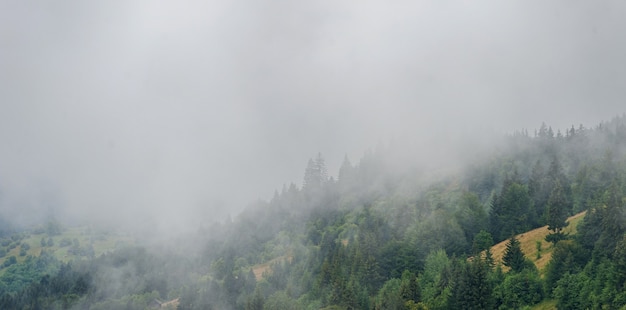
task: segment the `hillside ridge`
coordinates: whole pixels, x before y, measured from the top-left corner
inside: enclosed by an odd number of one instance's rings
[[[542,227],[536,228],[526,232],[517,235],[514,237],[520,241],[522,250],[527,258],[534,263],[538,270],[543,273],[544,269],[552,257],[553,245],[545,240],[545,238],[550,232],[547,225]],[[577,226],[584,217],[587,211],[584,211],[569,217],[566,221],[570,224],[563,231],[571,236],[577,233]],[[507,239],[491,247],[491,252],[496,265],[502,265],[502,259],[506,250],[506,245],[509,240]],[[541,242],[540,255],[538,255],[537,241]],[[507,270],[509,268],[503,265],[503,269]]]

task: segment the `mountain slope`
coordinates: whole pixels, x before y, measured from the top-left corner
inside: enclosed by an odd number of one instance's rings
[[[545,238],[550,232],[547,225],[514,236],[520,241],[522,250],[527,258],[532,261],[541,273],[552,257],[553,245],[545,241]],[[584,218],[586,211],[573,215],[566,220],[569,224],[563,231],[571,236],[577,233],[577,224]],[[506,250],[507,239],[493,246],[491,249],[495,264],[502,264],[502,259]],[[541,242],[540,252],[538,251],[537,242]],[[502,267],[506,270],[508,267]]]

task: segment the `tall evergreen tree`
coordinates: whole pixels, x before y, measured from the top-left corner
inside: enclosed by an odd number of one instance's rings
[[[489,250],[493,244],[493,239],[490,233],[484,230],[482,230],[474,237],[473,242],[472,251],[476,254],[481,252],[485,250]]]
[[[558,157],[554,156],[547,173],[547,193],[551,195],[558,182],[560,182],[561,188],[561,193],[564,205],[566,208],[566,214],[571,214],[572,210],[573,210],[571,200],[572,202],[572,194],[571,189],[570,182],[564,172],[562,166]],[[549,201],[549,195],[548,198]]]
[[[347,155],[348,154],[346,154],[343,161],[341,166],[340,167],[338,175],[338,181],[341,182],[348,182],[352,176],[353,172],[355,168],[352,165]]]
[[[303,186],[303,190],[315,190],[320,189],[325,182],[328,181],[328,175],[326,166],[324,158],[322,156],[319,152],[315,160],[309,159],[305,172]]]
[[[262,310],[264,306],[264,299],[259,289],[255,289],[254,294],[247,299],[249,300],[247,300],[244,308],[247,310]]]
[[[400,291],[401,295],[405,302],[412,301],[417,304],[420,300],[420,291],[419,284],[416,277],[412,272],[406,270],[402,273]]]
[[[602,231],[595,245],[595,251],[607,256],[612,257],[617,244],[626,232],[626,221],[624,218],[625,205],[623,201],[623,196],[620,188],[616,181],[613,181],[607,192],[606,205],[605,207],[600,207],[599,210],[601,214],[601,229]]]
[[[560,181],[557,179],[554,187],[548,201],[547,217],[548,229],[553,231],[545,237],[546,240],[555,244],[566,237],[562,232],[562,229],[568,226],[567,219],[567,211],[569,207],[562,188]]]
[[[542,221],[549,194],[547,185],[545,172],[540,160],[537,160],[533,167],[528,183],[528,191],[533,203],[533,208],[532,217],[533,226],[539,226],[543,224],[543,219]]]
[[[521,249],[521,245],[519,241],[515,237],[511,237],[507,243],[505,252],[503,258],[503,264],[508,267],[510,267],[513,272],[519,272],[523,270],[525,265],[525,257],[523,252]]]
[[[495,198],[490,214],[490,231],[496,242],[503,240],[508,236],[526,231],[532,227],[529,221],[529,217],[531,202],[527,187],[520,182],[516,174],[512,178],[505,180],[500,194]]]
[[[466,192],[461,197],[458,210],[456,211],[454,215],[465,235],[466,240],[471,241],[480,231],[488,228],[488,215],[486,211],[483,207],[477,195],[470,192]]]
[[[461,262],[459,273],[451,292],[451,306],[455,309],[488,309],[492,308],[491,301],[491,294],[492,290],[488,278],[489,267],[486,262],[480,259],[474,259],[469,262]]]

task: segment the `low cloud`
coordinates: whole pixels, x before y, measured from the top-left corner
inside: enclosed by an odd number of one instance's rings
[[[510,132],[517,129],[538,127],[543,121],[559,129],[582,123],[590,126],[622,112],[626,93],[626,40],[622,34],[626,4],[620,1],[579,2],[557,1],[546,3],[487,1],[467,3],[452,1],[401,1],[387,2],[319,1],[297,4],[283,0],[261,2],[249,1],[146,1],[91,3],[69,0],[52,3],[37,1],[6,1],[0,5],[0,182],[2,209],[14,211],[26,205],[57,209],[77,217],[87,216],[110,221],[142,221],[162,224],[221,220],[257,198],[269,198],[274,189],[293,181],[299,185],[307,159],[322,151],[333,175],[346,154],[355,162],[366,149],[391,141],[421,150],[417,159],[424,162],[440,158],[441,149],[477,132]]]

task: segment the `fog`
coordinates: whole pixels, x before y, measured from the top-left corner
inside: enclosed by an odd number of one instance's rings
[[[223,220],[229,214],[234,215],[254,199],[269,199],[274,191],[290,181],[300,185],[307,160],[321,152],[327,160],[330,174],[334,176],[345,154],[355,163],[367,149],[390,142],[415,146],[420,162],[440,159],[441,151],[432,151],[485,132],[505,133],[524,128],[531,132],[543,122],[560,129],[580,124],[591,126],[625,112],[626,84],[626,3],[622,1],[317,1],[297,2],[284,0],[264,1],[26,1],[8,0],[0,2],[0,208],[5,215],[23,219],[43,214],[40,209],[70,217],[154,224],[157,228]]]

